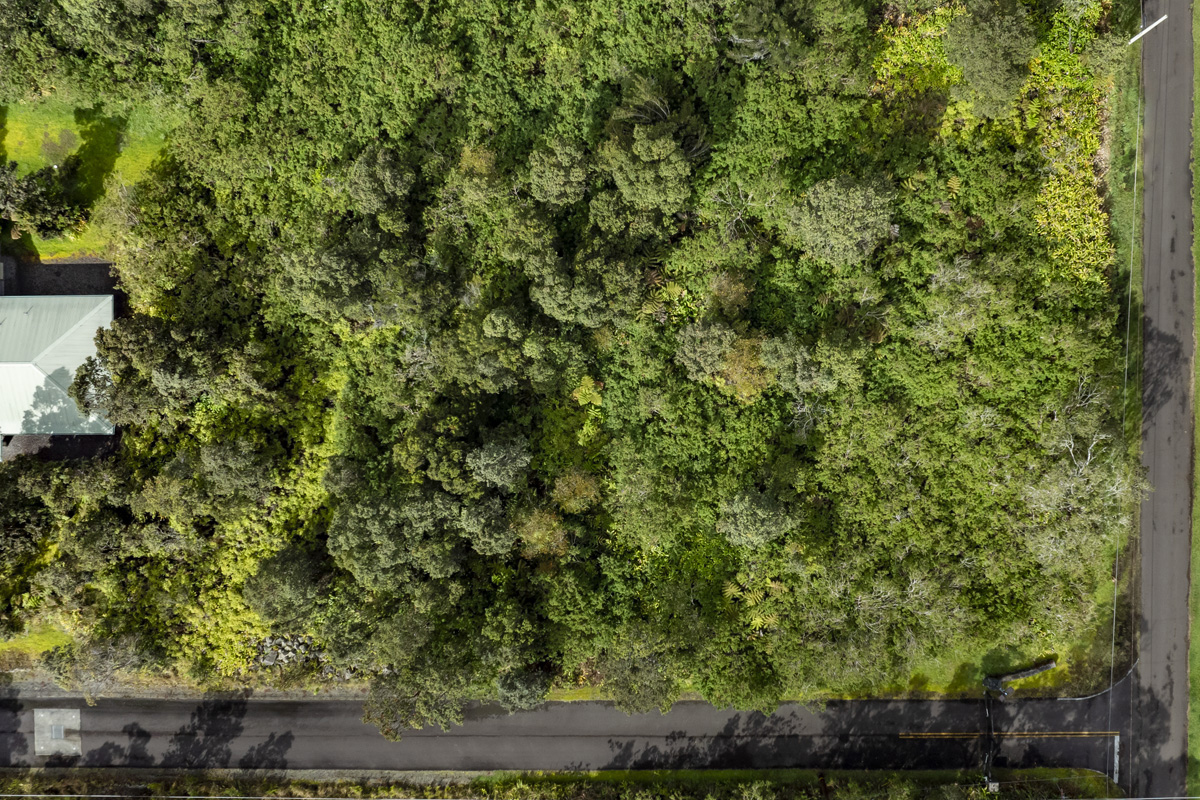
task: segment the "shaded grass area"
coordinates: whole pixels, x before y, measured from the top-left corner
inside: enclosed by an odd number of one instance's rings
[[[908,798],[966,798],[1005,797],[1020,798],[1112,796],[1116,788],[1094,773],[1066,770],[998,770],[992,777],[1001,783],[999,795],[986,793],[982,773],[971,771],[933,771],[889,772],[791,770],[627,771],[577,773],[498,772],[492,773],[293,773],[291,777],[274,776],[265,778],[225,770],[188,774],[138,770],[28,770],[0,776],[0,794],[128,794],[182,796],[279,796],[312,798],[363,797],[487,798],[491,800],[615,800],[657,798],[731,800],[820,799],[883,797]]]
[[[62,164],[69,158],[78,159],[80,165],[73,191],[76,197],[92,210],[92,219],[96,218],[104,204],[107,182],[111,180],[126,186],[132,185],[144,176],[164,145],[171,126],[170,116],[153,107],[131,109],[127,112],[108,110],[101,106],[79,105],[67,99],[50,97],[36,103],[13,105],[0,110],[0,158],[17,162],[19,175]],[[90,224],[81,233],[48,240],[29,233],[18,242],[3,241],[5,249],[31,259],[77,258],[81,256],[103,257],[112,235],[102,225]]]

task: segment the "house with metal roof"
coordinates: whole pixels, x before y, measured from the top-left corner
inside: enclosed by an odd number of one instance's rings
[[[111,325],[114,315],[113,295],[82,295],[78,296],[0,296],[0,437],[31,434],[54,435],[112,435],[115,428],[100,416],[84,416],[67,393],[78,367],[96,352],[94,340],[98,330]]]

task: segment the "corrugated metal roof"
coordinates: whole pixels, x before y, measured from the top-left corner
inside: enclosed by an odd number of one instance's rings
[[[96,352],[94,341],[97,330],[111,324],[113,317],[113,298],[109,295],[83,296],[30,296],[0,297],[0,432],[6,434],[31,433],[67,434],[112,434],[113,427],[103,419],[82,417],[67,392],[78,366]]]

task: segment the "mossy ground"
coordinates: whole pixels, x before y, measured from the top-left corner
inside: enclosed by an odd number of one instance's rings
[[[8,640],[0,642],[0,673],[16,669],[28,668],[34,666],[39,656],[55,647],[69,643],[71,636],[59,628],[51,625],[41,625]]]

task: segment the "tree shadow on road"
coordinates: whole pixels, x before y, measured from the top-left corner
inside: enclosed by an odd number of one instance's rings
[[[271,733],[267,739],[249,748],[241,758],[235,760],[234,749],[237,739],[245,733],[244,718],[248,709],[247,699],[222,697],[203,700],[192,713],[189,722],[171,735],[157,766],[165,768],[227,768],[233,766],[246,770],[282,770],[287,768],[286,755],[295,740],[292,732]],[[125,744],[108,742],[88,752],[81,763],[86,766],[117,766],[140,767],[156,766],[150,747],[153,734],[134,721],[122,729],[128,740]]]
[[[267,740],[253,747],[239,760],[238,767],[244,770],[285,770],[287,766],[286,754],[290,749],[294,740],[294,736],[290,730],[281,734],[271,733]]]
[[[101,746],[90,751],[85,755],[82,762],[84,766],[125,766],[138,767],[151,766],[154,760],[148,750],[148,743],[152,736],[136,722],[123,726],[122,731],[129,739],[127,746],[108,741]]]
[[[1181,341],[1170,333],[1155,326],[1153,320],[1147,317],[1145,323],[1143,374],[1143,416],[1148,420],[1174,398],[1174,387],[1189,379],[1186,373],[1187,366]]]
[[[16,698],[0,698],[0,767],[20,766],[24,763],[20,757],[29,754],[29,745],[28,738],[20,732],[20,722],[19,715],[22,709],[22,705]]]
[[[899,707],[912,703],[926,713],[913,721],[913,728],[938,724],[934,705],[921,701],[836,701],[827,703],[822,723],[814,728],[811,720],[800,719],[811,712],[799,706],[785,706],[769,717],[758,712],[735,713],[716,735],[694,736],[676,730],[656,741],[636,740],[610,740],[611,759],[602,769],[742,769],[821,768],[854,769],[978,768],[982,759],[982,738],[946,739],[907,739],[879,732],[893,726]],[[943,707],[953,704],[983,707],[981,701],[947,701]],[[892,719],[892,726],[880,725],[882,716]]]
[[[246,700],[219,699],[203,701],[192,714],[191,721],[172,736],[168,749],[162,758],[160,766],[175,768],[218,768],[230,766],[232,758],[231,742],[243,732],[242,720],[247,710]]]

